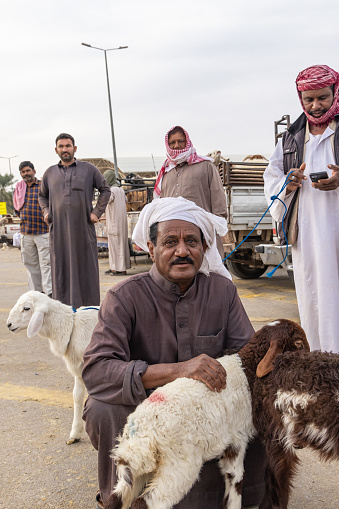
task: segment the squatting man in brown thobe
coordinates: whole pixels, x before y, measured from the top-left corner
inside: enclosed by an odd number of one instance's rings
[[[132,238],[142,249],[148,250],[154,263],[149,272],[131,276],[108,291],[99,312],[99,320],[84,356],[83,378],[89,394],[84,411],[87,432],[93,445],[98,451],[98,471],[99,487],[97,507],[103,507],[116,483],[116,471],[110,454],[129,414],[156,388],[183,376],[203,381],[212,391],[221,391],[226,385],[226,373],[218,361],[213,358],[225,348],[241,348],[252,337],[254,332],[234,286],[216,249],[215,231],[224,236],[227,231],[226,220],[206,212],[192,202],[180,197],[157,199],[143,208]],[[223,509],[224,484],[216,460],[204,464],[199,480],[181,502],[176,505],[176,509]],[[250,444],[245,465],[246,476],[243,491],[244,506],[260,503],[264,493],[264,471],[266,462],[263,447],[257,442]]]
[[[61,133],[56,139],[56,152],[60,158],[59,163],[48,168],[43,176],[39,194],[39,202],[44,215],[44,220],[50,227],[50,250],[52,274],[52,297],[64,303],[76,307],[100,304],[99,274],[96,233],[94,225],[104,212],[110,196],[110,190],[103,176],[95,166],[86,162],[78,161],[74,156],[77,149],[73,137],[66,133]],[[99,192],[99,196],[94,209],[92,203],[95,187]]]

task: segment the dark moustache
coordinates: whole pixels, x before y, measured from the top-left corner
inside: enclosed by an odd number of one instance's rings
[[[178,258],[173,261],[171,265],[176,265],[189,263],[190,264],[194,264],[193,260],[188,256],[184,258]]]

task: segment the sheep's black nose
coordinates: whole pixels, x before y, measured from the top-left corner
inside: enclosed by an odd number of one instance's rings
[[[7,323],[7,327],[10,328],[12,324],[11,323]]]

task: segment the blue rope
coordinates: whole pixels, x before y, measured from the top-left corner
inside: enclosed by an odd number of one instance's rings
[[[286,251],[285,255],[283,259],[273,270],[266,274],[270,279],[275,272],[284,262],[288,254],[288,241],[286,233],[284,227],[284,220],[287,212],[287,208],[285,204],[279,197],[279,196],[285,188],[289,182],[293,180],[288,180],[289,176],[293,171],[292,169],[287,175],[284,183],[278,194],[271,196],[272,203],[271,203],[253,229],[250,232],[241,242],[238,246],[222,260],[223,262],[231,256],[247,239],[257,227],[260,223],[269,210],[273,204],[276,199],[281,202],[285,208],[285,211],[282,220],[282,228],[284,236],[286,243]]]
[[[101,308],[97,307],[88,307],[84,308],[81,310],[86,310],[93,309],[98,310]],[[75,314],[77,311],[78,310],[74,307],[76,306],[72,306],[72,309]]]

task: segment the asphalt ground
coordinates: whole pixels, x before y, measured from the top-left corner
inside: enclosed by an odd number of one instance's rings
[[[7,330],[6,321],[9,312],[19,296],[27,290],[26,270],[21,262],[19,250],[11,247],[7,250],[0,250],[0,468],[0,509],[26,509],[44,508],[65,509],[94,509],[97,486],[96,467],[97,455],[86,435],[79,443],[67,446],[73,412],[72,392],[73,380],[61,360],[51,353],[48,342],[38,336],[29,340],[23,330],[14,336]],[[242,280],[234,278],[241,299],[255,329],[276,318],[286,318],[299,321],[296,299],[293,283],[281,269],[271,280],[264,276],[256,280]],[[301,464],[295,483],[289,509],[339,509],[339,493],[338,484],[339,462],[322,463],[312,451],[300,451]],[[99,258],[101,289],[102,300],[108,289],[125,277],[114,277],[103,274],[108,268],[108,258]],[[128,275],[149,270],[150,264],[137,257],[137,266],[132,260],[132,268],[128,271]]]

